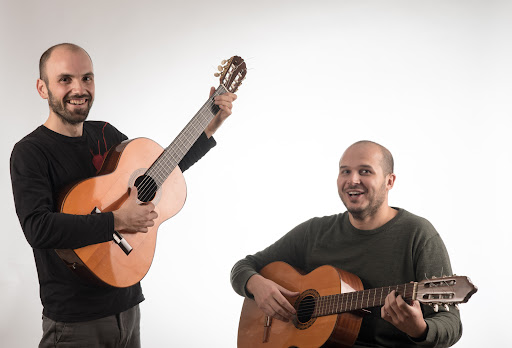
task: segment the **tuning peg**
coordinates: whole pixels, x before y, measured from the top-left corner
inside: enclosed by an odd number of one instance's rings
[[[438,304],[434,304],[433,307],[434,311],[437,312],[438,312],[439,308]]]
[[[218,69],[219,71],[223,71],[223,67],[220,65],[219,64]]]
[[[222,74],[218,73],[214,73],[215,78],[216,77],[218,77]]]
[[[444,304],[444,307],[446,311],[447,311],[451,310],[449,309],[449,305],[448,304]]]
[[[227,63],[227,60],[222,60],[221,63],[223,65]]]

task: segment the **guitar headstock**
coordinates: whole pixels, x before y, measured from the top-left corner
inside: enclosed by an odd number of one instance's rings
[[[447,310],[449,305],[455,305],[459,303],[466,303],[473,294],[477,292],[477,288],[468,277],[455,275],[438,278],[435,278],[418,282],[417,286],[416,299],[422,303],[432,305],[437,312],[437,310],[439,305],[444,305]]]
[[[245,78],[247,71],[246,65],[244,61],[241,57],[237,56],[233,56],[228,60],[223,60],[218,68],[221,73],[215,73],[216,78],[220,76],[220,82],[230,93],[235,93]]]

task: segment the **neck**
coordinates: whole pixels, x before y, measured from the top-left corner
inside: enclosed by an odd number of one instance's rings
[[[65,122],[58,116],[51,112],[48,118],[44,124],[44,126],[53,131],[60,134],[70,137],[78,137],[82,136],[83,132],[83,122],[76,124],[72,124]]]
[[[368,216],[362,217],[356,217],[351,213],[349,211],[349,219],[352,225],[356,228],[362,230],[373,230],[378,228],[382,226],[388,222],[395,217],[398,212],[397,210],[392,208],[386,204],[383,204],[379,210],[374,214]]]

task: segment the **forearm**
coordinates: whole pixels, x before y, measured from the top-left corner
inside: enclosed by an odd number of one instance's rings
[[[73,249],[112,240],[113,226],[113,217],[112,213],[88,215],[77,215],[49,212],[45,213],[35,212],[24,218],[20,217],[21,225],[27,240],[32,247],[36,249]]]
[[[428,327],[425,339],[421,341],[414,340],[419,346],[440,348],[443,347],[449,347],[455,344],[460,338],[462,334],[462,325],[460,319],[458,310],[454,306],[450,306],[450,311],[448,312],[440,309],[440,312],[431,315],[425,318]]]
[[[216,140],[212,137],[208,138],[206,134],[203,132],[182,159],[179,164],[179,166],[182,172],[186,171],[188,169],[206,154],[211,149],[216,145]]]

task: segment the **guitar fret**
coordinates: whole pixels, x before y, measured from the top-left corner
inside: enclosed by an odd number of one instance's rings
[[[171,144],[166,148],[162,154],[145,173],[154,179],[159,188],[176,167],[190,149],[209,123],[220,109],[213,101],[215,96],[228,92],[221,84],[214,94],[203,106],[193,118],[178,135]]]

